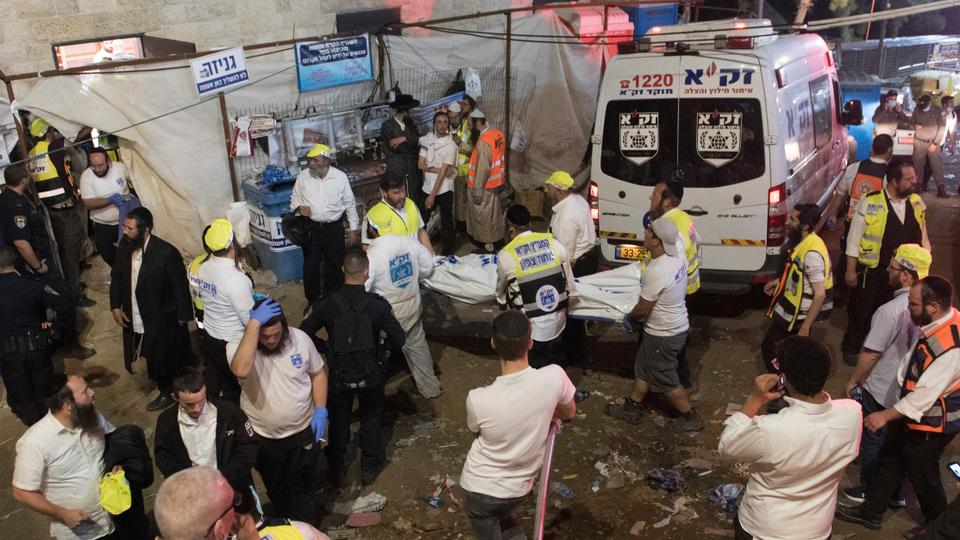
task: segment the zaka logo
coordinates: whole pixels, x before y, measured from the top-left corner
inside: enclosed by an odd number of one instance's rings
[[[755,70],[748,68],[718,68],[715,63],[711,63],[706,69],[699,68],[695,69],[685,69],[686,75],[684,84],[688,86],[691,85],[704,85],[703,78],[711,79],[719,73],[718,85],[721,87],[731,86],[738,83],[742,85],[748,85],[752,84],[752,76]]]

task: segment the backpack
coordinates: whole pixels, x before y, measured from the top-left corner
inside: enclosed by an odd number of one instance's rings
[[[334,327],[328,344],[330,370],[337,382],[356,383],[366,380],[371,383],[383,372],[380,357],[379,336],[374,331],[373,324],[368,313],[369,299],[365,296],[355,305],[351,305],[343,294],[331,294],[340,311],[334,320]]]

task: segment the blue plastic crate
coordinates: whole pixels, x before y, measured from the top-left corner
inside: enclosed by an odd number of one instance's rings
[[[280,216],[289,210],[293,184],[277,185],[273,189],[248,181],[242,185],[250,215],[250,230],[255,250],[259,256],[263,265],[274,272],[279,283],[302,279],[303,263],[303,254],[301,248],[293,244],[283,236]]]

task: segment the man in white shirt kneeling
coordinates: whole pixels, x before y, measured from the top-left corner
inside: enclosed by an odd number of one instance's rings
[[[777,361],[781,374],[762,374],[755,378],[753,390],[739,411],[727,419],[718,447],[720,456],[751,464],[750,477],[734,524],[736,540],[759,538],[771,540],[830,538],[839,483],[845,467],[857,457],[861,425],[861,409],[858,403],[849,399],[832,400],[823,387],[831,372],[832,360],[826,346],[808,337],[792,336],[781,341],[777,350]],[[784,397],[789,406],[774,415],[756,416],[766,403]]]
[[[466,402],[468,428],[477,435],[466,458],[460,480],[464,496],[464,507],[478,539],[525,538],[513,513],[525,500],[532,488],[543,462],[548,431],[552,421],[572,419],[576,413],[574,398],[576,389],[561,367],[553,364],[538,369],[530,367],[527,356],[533,345],[530,322],[526,315],[515,309],[500,314],[494,321],[491,343],[499,355],[501,374],[491,385],[469,391]]]

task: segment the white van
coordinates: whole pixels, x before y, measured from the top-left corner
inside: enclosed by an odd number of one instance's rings
[[[831,52],[819,36],[811,34],[776,35],[769,20],[737,19],[652,28],[642,40],[625,45],[609,63],[601,85],[592,150],[590,193],[605,261],[616,266],[641,258],[643,229],[649,224],[649,197],[657,180],[671,174],[678,164],[686,171],[681,208],[691,215],[702,241],[701,277],[704,291],[735,294],[747,292],[752,284],[767,282],[778,274],[784,245],[786,210],[801,202],[814,202],[825,208],[848,161],[845,123],[855,123],[860,103],[851,101],[849,114],[842,113],[839,84]]]

